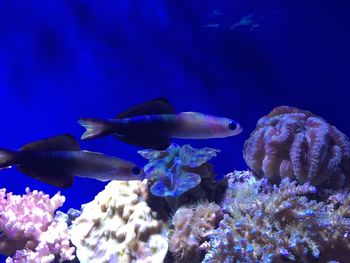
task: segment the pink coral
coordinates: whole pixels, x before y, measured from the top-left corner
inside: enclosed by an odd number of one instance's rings
[[[314,186],[325,185],[335,188],[341,188],[346,184],[349,179],[350,167],[350,143],[347,137],[335,127],[331,125],[319,116],[315,115],[310,112],[287,106],[281,106],[276,108],[270,113],[259,120],[256,128],[251,134],[250,138],[245,142],[244,149],[244,158],[249,167],[259,176],[264,176],[273,182],[277,182],[282,178],[296,179],[300,183],[310,182]]]
[[[59,192],[50,199],[49,195],[43,193],[36,190],[32,192],[26,187],[26,194],[22,196],[9,193],[6,194],[6,189],[0,189],[0,230],[3,234],[0,241],[0,253],[9,256],[15,254],[14,259],[8,258],[5,262],[33,262],[52,262],[55,258],[58,255],[61,261],[74,259],[74,248],[69,245],[69,237],[67,225],[64,223],[54,221],[54,213],[56,209],[63,205],[65,198]]]

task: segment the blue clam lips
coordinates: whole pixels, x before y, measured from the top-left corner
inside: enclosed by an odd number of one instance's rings
[[[187,144],[181,147],[175,144],[171,144],[166,150],[160,151],[150,149],[138,151],[140,155],[149,160],[149,163],[144,168],[146,175],[146,179],[154,181],[154,182],[150,189],[151,193],[156,196],[167,197],[176,197],[197,186],[201,181],[201,175],[187,171],[190,169],[200,166],[216,156],[219,151],[215,149],[206,147],[201,149],[196,149]]]
[[[201,181],[200,175],[183,171],[180,167],[176,167],[175,172],[169,172],[171,171],[166,172],[166,176],[159,177],[157,181],[152,185],[150,189],[152,194],[156,196],[167,197],[176,197],[181,195],[192,188],[196,187]]]

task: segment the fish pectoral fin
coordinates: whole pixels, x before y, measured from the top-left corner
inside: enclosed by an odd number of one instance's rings
[[[24,174],[25,174],[37,180],[56,186],[56,187],[65,188],[71,187],[73,183],[73,176],[69,174],[62,172],[48,171],[40,169],[33,169],[28,167],[22,166],[17,166],[17,169]]]
[[[156,150],[164,150],[168,148],[170,146],[171,142],[170,138],[166,137],[161,137],[141,136],[123,136],[115,135],[116,138],[121,141],[128,144],[139,146]]]
[[[175,113],[175,109],[174,108],[169,101],[165,98],[157,98],[135,106],[123,112],[116,116],[116,119],[128,118],[138,116],[148,115],[159,114],[171,114]]]
[[[79,151],[80,147],[78,143],[74,137],[72,135],[68,134],[64,134],[56,136],[37,141],[27,144],[20,148],[20,151]]]

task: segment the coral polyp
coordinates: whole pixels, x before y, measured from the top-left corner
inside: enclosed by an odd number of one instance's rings
[[[169,250],[174,253],[175,261],[178,262],[199,262],[200,254],[203,245],[205,247],[205,238],[209,236],[222,218],[221,210],[220,206],[214,203],[204,202],[197,205],[198,206],[188,207],[180,207],[173,216],[171,224],[174,228],[173,233],[169,241]]]
[[[349,211],[350,193],[343,193],[336,203],[330,201],[335,197],[330,197],[326,203],[308,199],[308,195],[315,193],[317,189],[308,183],[297,185],[296,181],[292,182],[287,178],[283,179],[279,186],[270,187],[265,179],[255,179],[251,172],[238,172],[228,175],[229,184],[223,204],[224,218],[210,236],[207,253],[203,263],[224,262],[325,262],[332,260],[338,260],[343,263],[350,255],[349,231],[350,231]]]

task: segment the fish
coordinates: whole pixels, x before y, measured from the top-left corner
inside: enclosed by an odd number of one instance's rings
[[[71,134],[62,134],[60,135],[48,138],[27,144],[20,148],[18,151],[6,149],[0,149],[0,169],[16,166],[19,171],[38,180],[58,187],[65,188],[71,187],[75,176],[96,179],[100,181],[121,180],[144,180],[144,171],[132,162],[115,157],[96,152],[81,150],[77,141]]]
[[[121,141],[130,144],[157,150],[164,150],[170,146],[171,138],[192,139],[199,139],[222,138],[238,135],[242,132],[242,128],[240,124],[233,120],[228,118],[209,115],[197,112],[182,112],[176,113],[174,108],[166,98],[157,98],[136,106],[118,115],[113,119],[81,118],[78,121],[86,130],[81,137],[82,140],[94,139],[112,135]]]
[[[230,26],[231,31],[232,30],[238,27],[247,27],[251,30],[253,30],[259,27],[260,27],[260,25],[254,22],[253,19],[253,14],[249,14],[243,17],[242,17],[240,21]]]

